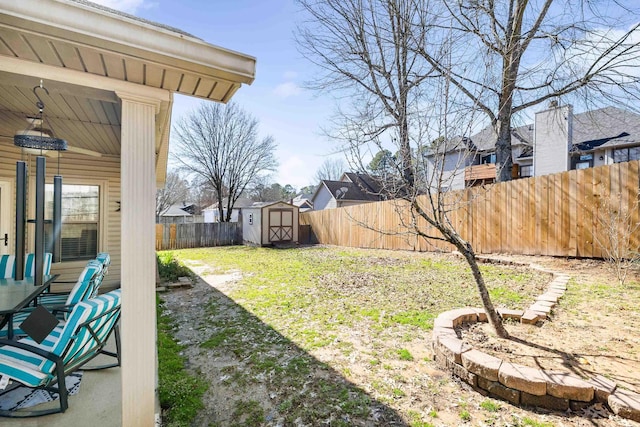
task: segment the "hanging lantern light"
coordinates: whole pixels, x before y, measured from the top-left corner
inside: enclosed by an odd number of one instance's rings
[[[46,151],[63,151],[67,150],[67,142],[66,140],[55,137],[50,123],[46,120],[44,112],[45,105],[37,92],[38,89],[44,90],[47,95],[49,95],[48,91],[43,85],[41,81],[39,86],[33,87],[33,92],[37,100],[36,105],[38,109],[37,115],[32,117],[26,117],[29,125],[25,130],[14,135],[14,145],[22,148],[26,150],[33,150],[37,154],[41,154]]]

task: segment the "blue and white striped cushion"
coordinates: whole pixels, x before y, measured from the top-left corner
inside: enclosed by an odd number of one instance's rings
[[[94,267],[97,271],[95,276],[93,280],[94,284],[90,297],[91,298],[95,297],[98,293],[99,288],[104,278],[106,272],[103,263],[95,259],[90,261],[86,265]]]
[[[25,260],[25,264],[24,277],[35,277],[35,253],[27,253]],[[52,253],[44,253],[43,258],[43,275],[49,275],[51,270],[52,260]]]
[[[106,252],[102,252],[97,254],[96,259],[102,263],[103,264],[104,272],[105,276],[108,272],[108,268],[110,265],[111,261],[109,253]]]
[[[79,325],[106,312],[116,306],[120,306],[120,290],[118,289],[91,300],[78,303],[74,308],[67,322],[62,326],[56,327],[42,343],[38,344],[30,338],[21,339],[20,342],[35,346],[59,356],[64,355],[64,363],[66,364],[73,360],[84,357],[96,342],[93,336],[84,328],[78,330]],[[29,386],[34,387],[46,384],[55,377],[55,363],[45,358],[33,354],[25,350],[8,347],[0,347],[0,375],[4,375]],[[100,340],[104,340],[113,327],[116,319],[113,315],[94,320],[91,325]]]
[[[88,262],[80,275],[78,280],[72,289],[68,294],[43,294],[38,299],[38,303],[50,309],[54,307],[65,306],[72,306],[81,301],[94,297],[97,292],[97,288],[96,279],[100,274],[102,270],[102,264],[93,260]],[[14,327],[13,332],[14,336],[23,335],[25,333],[18,327],[26,319],[33,309],[28,307],[13,315],[13,323]],[[5,325],[0,331],[0,338],[4,338],[8,336],[8,325]],[[60,320],[65,320],[69,313],[64,312]]]
[[[102,269],[102,265],[95,261],[89,261],[81,273],[76,283],[69,294],[43,295],[38,299],[39,304],[51,307],[66,305],[67,306],[72,306],[79,302],[90,298],[95,294],[96,282],[98,276],[100,276]]]
[[[13,278],[15,271],[15,255],[0,255],[0,278]]]
[[[87,329],[83,329],[76,334],[72,344],[65,355],[65,363],[69,363],[70,360],[85,357],[88,352],[97,344],[96,339]],[[110,315],[98,319],[91,323],[91,327],[101,343],[106,340],[108,334],[112,330],[117,319],[116,315]],[[116,290],[90,300],[85,303],[92,303],[98,300],[103,301],[101,308],[96,312],[96,316],[100,315],[113,308],[120,305],[120,290]]]

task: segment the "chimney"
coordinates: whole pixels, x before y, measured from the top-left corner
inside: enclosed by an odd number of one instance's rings
[[[556,100],[552,100],[549,104],[549,109],[539,112],[535,114],[535,120],[533,148],[533,162],[534,176],[541,176],[566,171],[570,169],[570,162],[569,153],[572,143],[572,130],[573,114],[571,105],[559,106]]]

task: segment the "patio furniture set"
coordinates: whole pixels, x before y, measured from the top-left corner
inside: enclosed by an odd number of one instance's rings
[[[25,259],[24,279],[15,280],[15,257],[8,255],[0,255],[0,397],[20,386],[51,391],[59,394],[59,407],[36,410],[0,411],[0,417],[31,417],[66,411],[68,407],[68,392],[65,386],[65,377],[77,370],[99,369],[120,366],[120,344],[118,327],[121,305],[121,295],[120,288],[98,296],[98,291],[110,264],[109,253],[99,253],[96,258],[88,261],[69,293],[50,292],[51,283],[64,283],[56,280],[59,276],[50,274],[52,256],[47,252],[44,257],[43,280],[40,286],[34,279],[34,254],[28,254]],[[84,365],[101,354],[115,358],[114,362],[90,368]],[[115,334],[116,352],[104,349],[111,333]]]

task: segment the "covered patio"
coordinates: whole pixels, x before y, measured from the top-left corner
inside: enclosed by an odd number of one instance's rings
[[[33,186],[34,156],[13,145],[13,135],[26,127],[37,106],[33,90],[42,81],[49,94],[40,92],[46,115],[56,136],[67,141],[70,149],[60,154],[48,152],[46,183],[51,183],[55,173],[63,177],[63,210],[65,192],[89,190],[99,211],[88,221],[76,224],[62,222],[63,238],[67,226],[67,249],[61,262],[53,264],[52,271],[66,281],[76,278],[87,260],[82,257],[94,252],[109,252],[112,262],[103,289],[122,287],[122,368],[88,374],[78,396],[73,397],[66,413],[39,420],[11,421],[14,425],[54,425],[71,420],[81,426],[80,411],[91,407],[93,425],[149,426],[154,424],[156,376],[155,254],[154,250],[155,190],[165,182],[173,92],[218,102],[228,102],[242,84],[251,84],[255,76],[255,58],[211,45],[180,30],[149,22],[81,0],[21,0],[0,5],[0,233],[7,243],[0,246],[0,253],[12,253],[15,236],[15,199],[16,161],[25,160],[29,173],[29,186]],[[112,416],[114,424],[101,424],[98,419],[101,410]],[[77,249],[79,239],[91,234],[93,243]],[[28,197],[27,207],[28,217],[33,217],[34,197]],[[90,232],[73,237],[72,227]],[[33,251],[33,239],[27,238],[27,251]],[[101,382],[119,385],[119,389],[101,386]],[[115,407],[108,403],[115,396]]]

